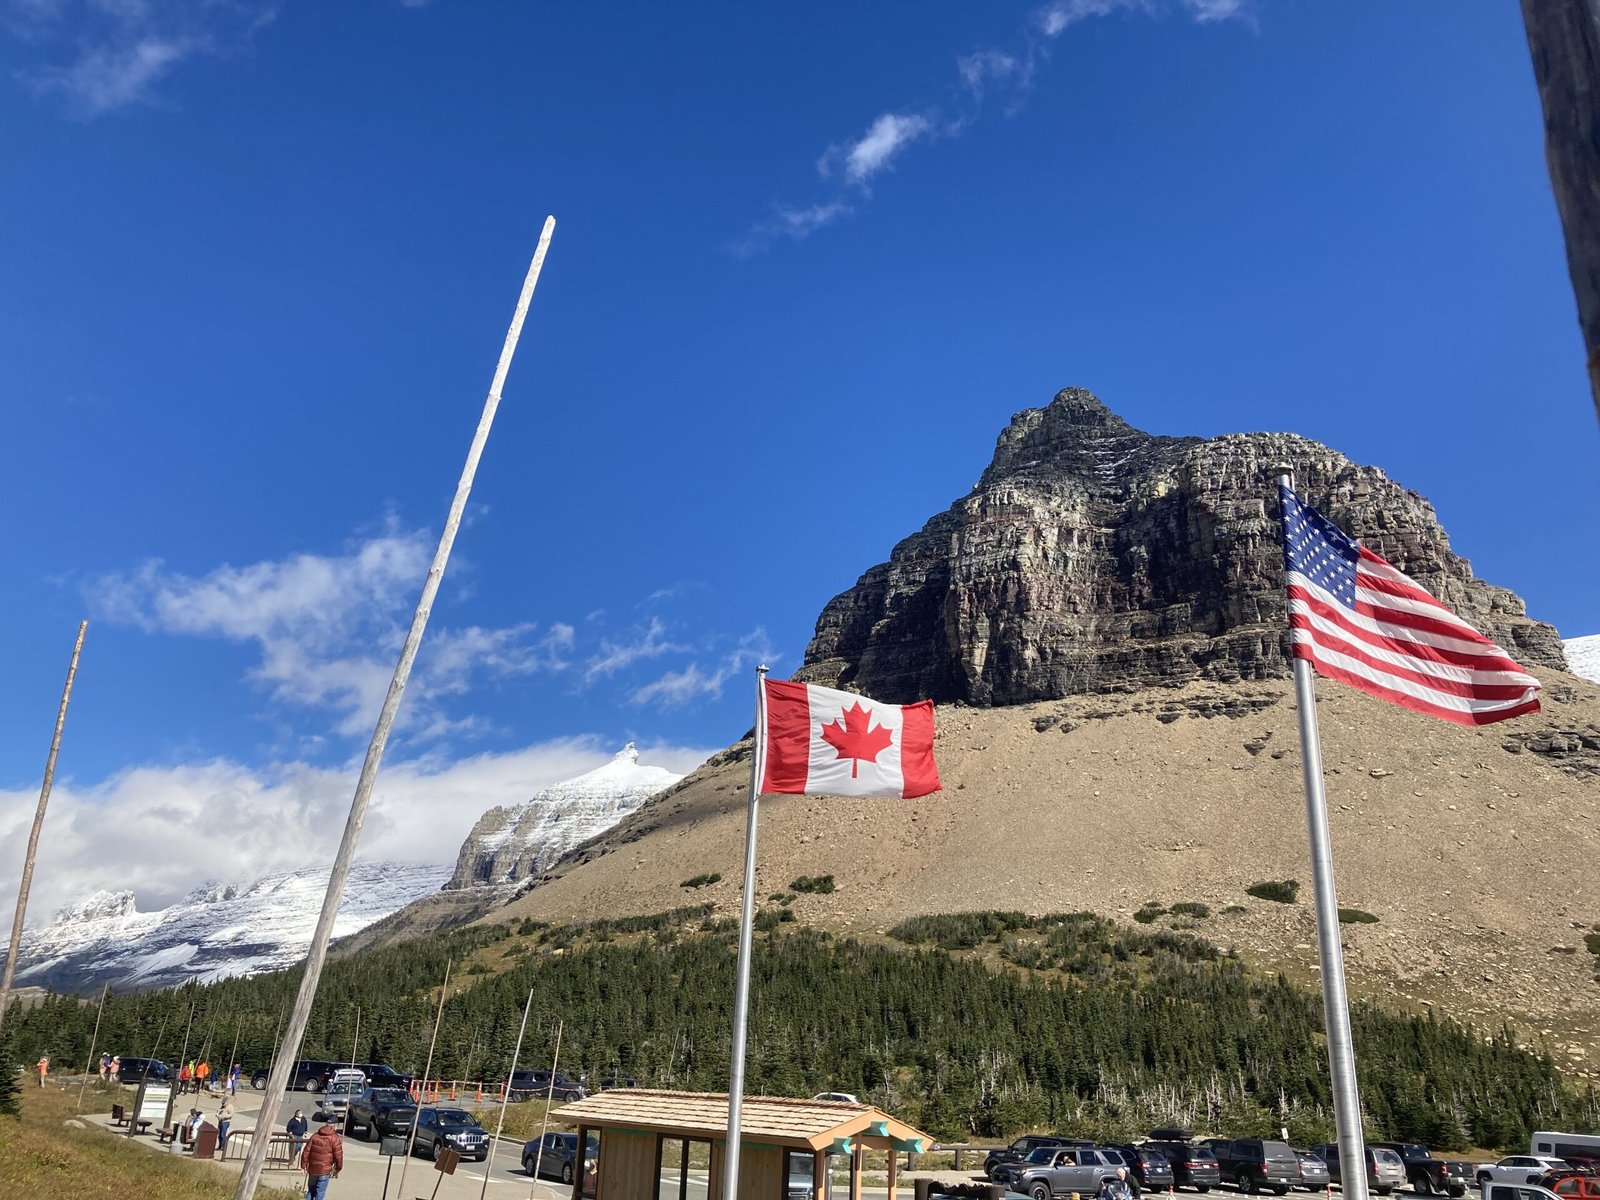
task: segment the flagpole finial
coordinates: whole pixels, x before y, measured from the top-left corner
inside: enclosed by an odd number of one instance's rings
[[[1278,463],[1265,468],[1264,474],[1275,479],[1287,478],[1291,487],[1293,483],[1294,470],[1292,465],[1287,463]]]

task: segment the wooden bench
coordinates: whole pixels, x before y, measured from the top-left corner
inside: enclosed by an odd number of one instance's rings
[[[154,1122],[152,1118],[137,1118],[133,1123],[136,1127],[136,1135],[143,1135]]]
[[[112,1105],[111,1114],[113,1125],[121,1126],[125,1125],[127,1121],[127,1117],[123,1104],[117,1103]]]

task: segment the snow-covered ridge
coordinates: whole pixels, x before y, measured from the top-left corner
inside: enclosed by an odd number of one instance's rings
[[[1600,684],[1600,634],[1596,634],[1566,639],[1562,644],[1572,673]]]
[[[660,767],[639,764],[636,747],[630,742],[609,762],[574,779],[544,789],[523,805],[493,808],[480,819],[461,847],[455,870],[446,888],[458,888],[513,883],[543,871],[574,847],[614,826],[655,794],[678,782],[683,776]]]
[[[167,908],[142,914],[132,891],[98,892],[61,910],[51,926],[25,934],[19,958],[17,984],[45,986],[57,990],[90,990],[108,982],[119,988],[161,987],[197,978],[206,982],[290,966],[304,959],[326,889],[330,868],[326,864],[263,877],[246,886],[208,882]],[[333,935],[349,935],[438,888],[449,874],[449,866],[366,863],[353,866]]]

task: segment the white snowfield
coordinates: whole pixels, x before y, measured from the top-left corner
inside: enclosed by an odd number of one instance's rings
[[[1586,679],[1600,683],[1600,634],[1564,639],[1563,645],[1572,673]]]

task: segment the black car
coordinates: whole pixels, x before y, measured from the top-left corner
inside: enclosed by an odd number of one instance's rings
[[[1173,1174],[1174,1187],[1193,1187],[1197,1192],[1204,1193],[1220,1185],[1220,1170],[1215,1156],[1208,1147],[1183,1141],[1166,1141],[1153,1139],[1144,1146],[1162,1155],[1167,1161]]]
[[[558,1072],[553,1075],[549,1070],[515,1071],[508,1082],[509,1097],[512,1101],[538,1099],[549,1096],[552,1100],[566,1102],[583,1099],[589,1095],[588,1089],[582,1082],[569,1079]]]
[[[1106,1148],[1118,1152],[1129,1168],[1136,1191],[1163,1191],[1176,1185],[1174,1170],[1164,1155],[1153,1147],[1139,1147],[1129,1144],[1110,1143]]]
[[[322,1090],[333,1071],[344,1065],[326,1060],[298,1060],[288,1083],[289,1090],[300,1089],[315,1093]],[[251,1087],[259,1091],[266,1089],[270,1072],[266,1067],[253,1072],[251,1076]]]
[[[138,1083],[148,1080],[168,1080],[171,1076],[170,1068],[163,1061],[150,1058],[137,1058],[121,1057],[118,1079],[124,1083]]]
[[[345,1133],[353,1137],[358,1130],[364,1132],[367,1141],[376,1141],[383,1135],[403,1135],[409,1133],[416,1116],[416,1106],[407,1090],[400,1088],[369,1088],[350,1100],[345,1117]]]
[[[1331,1180],[1331,1175],[1326,1163],[1312,1151],[1295,1148],[1295,1154],[1300,1163],[1301,1177],[1301,1186],[1312,1192],[1326,1191]]]
[[[576,1168],[577,1134],[551,1132],[538,1139],[529,1140],[524,1145],[521,1156],[524,1172],[534,1177],[536,1166],[539,1176],[558,1176],[563,1183],[571,1184],[574,1180]],[[598,1140],[591,1134],[587,1140],[585,1159],[591,1162],[598,1158]]]
[[[436,1160],[441,1148],[453,1149],[462,1157],[485,1161],[489,1152],[489,1136],[473,1115],[459,1108],[428,1107],[421,1110],[416,1117],[414,1137],[415,1149]]]
[[[985,1160],[985,1173],[987,1177],[997,1182],[994,1172],[996,1167],[1002,1164],[1021,1161],[1034,1149],[1042,1147],[1058,1147],[1066,1144],[1065,1139],[1053,1136],[1025,1136],[1014,1141],[1010,1146],[989,1152]]]
[[[1251,1195],[1262,1189],[1269,1189],[1277,1195],[1284,1195],[1301,1182],[1300,1163],[1292,1148],[1282,1141],[1258,1139],[1236,1139],[1213,1147],[1223,1182],[1233,1182],[1243,1191]]]

